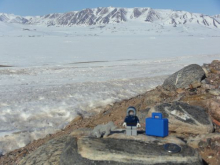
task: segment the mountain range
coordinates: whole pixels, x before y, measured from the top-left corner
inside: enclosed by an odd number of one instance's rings
[[[37,24],[49,26],[65,26],[84,25],[88,26],[89,25],[103,25],[113,23],[120,23],[132,21],[137,21],[147,23],[156,23],[165,26],[173,26],[175,27],[179,25],[199,25],[207,27],[216,28],[220,28],[220,15],[212,16],[196,13],[192,13],[185,11],[164,10],[160,9],[144,8],[127,8],[105,7],[100,7],[98,8],[90,9],[86,9],[79,11],[75,11],[64,13],[56,13],[40,16],[19,16],[11,14],[0,13],[0,22],[10,23],[29,24]]]

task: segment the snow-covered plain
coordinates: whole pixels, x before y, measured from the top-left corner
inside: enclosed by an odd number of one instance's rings
[[[133,22],[100,26],[47,27],[36,25],[25,25],[0,23],[0,65],[10,65],[10,68],[0,68],[0,153],[4,153],[24,146],[32,141],[43,137],[50,133],[53,133],[65,127],[65,126],[80,113],[86,117],[94,114],[100,111],[103,106],[138,95],[161,84],[168,75],[189,64],[195,63],[199,64],[208,63],[215,59],[220,59],[220,29],[195,26],[163,27],[157,24],[143,23],[139,23]]]

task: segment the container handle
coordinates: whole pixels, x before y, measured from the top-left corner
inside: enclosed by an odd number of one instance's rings
[[[155,119],[162,119],[162,113],[152,113],[152,118],[155,118],[156,116],[160,117]]]

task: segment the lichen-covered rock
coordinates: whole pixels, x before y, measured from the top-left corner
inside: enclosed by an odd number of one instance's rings
[[[209,116],[202,107],[189,105],[189,104],[181,102],[175,102],[171,103],[164,103],[151,108],[148,113],[148,117],[151,117],[152,112],[160,112],[162,113],[164,118],[168,118],[169,120],[169,131],[173,131],[179,133],[203,134],[205,134],[213,132],[213,124]]]
[[[165,80],[162,86],[163,86],[164,89],[169,90],[176,90],[178,88],[190,88],[188,87],[192,84],[197,84],[197,81],[199,84],[204,77],[205,77],[205,73],[202,67],[196,64],[192,64],[188,66],[187,66],[175,73],[170,76],[166,79]]]

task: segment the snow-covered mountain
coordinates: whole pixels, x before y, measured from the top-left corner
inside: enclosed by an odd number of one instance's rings
[[[80,11],[76,11],[65,13],[57,13],[45,15],[44,16],[26,17],[17,16],[10,14],[0,14],[0,21],[11,23],[32,24],[43,24],[49,26],[57,26],[62,25],[66,26],[79,25],[100,25],[112,23],[119,23],[131,21],[136,21],[153,23],[157,23],[161,25],[169,26],[170,25],[175,27],[179,25],[190,24],[195,24],[203,26],[210,27],[220,28],[220,22],[218,19],[219,15],[213,17],[206,15],[196,13],[192,13],[185,11],[163,10],[159,9],[143,8],[125,8],[105,7],[101,7],[103,8],[85,9]]]
[[[218,15],[212,16],[220,22],[220,14]]]
[[[22,23],[23,24],[28,23],[29,20],[21,16],[18,16],[11,14],[0,13],[0,20],[1,22],[14,23]]]

